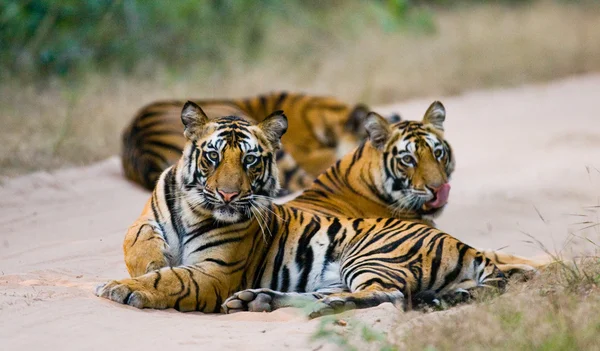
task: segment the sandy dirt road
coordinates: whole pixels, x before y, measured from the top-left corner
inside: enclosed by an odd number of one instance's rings
[[[0,191],[0,338],[4,350],[42,349],[113,349],[144,350],[172,348],[182,349],[307,350],[333,348],[308,341],[319,321],[308,321],[293,309],[285,309],[269,314],[244,313],[227,316],[167,311],[138,310],[97,298],[92,293],[94,285],[110,279],[127,277],[120,246],[126,229],[141,211],[149,193],[123,180],[118,159],[115,157],[88,167],[33,174],[3,181]],[[551,248],[562,248],[570,232],[600,240],[598,227],[581,230],[583,221],[596,220],[597,212],[584,207],[600,204],[600,89],[600,74],[557,81],[550,84],[470,93],[450,98],[431,97],[383,107],[381,111],[396,110],[409,119],[419,118],[433,99],[440,99],[447,107],[446,134],[457,155],[457,169],[453,178],[450,204],[437,225],[473,246],[483,248],[501,248],[510,253],[533,255],[542,253],[538,246],[527,243],[529,233]],[[353,316],[381,330],[399,327],[408,316],[385,304],[376,308],[346,313],[345,318]],[[594,247],[577,238],[568,245],[570,255],[591,251]]]

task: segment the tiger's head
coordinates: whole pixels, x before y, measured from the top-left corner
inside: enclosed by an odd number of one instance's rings
[[[440,214],[447,202],[450,189],[449,180],[455,165],[455,160],[451,147],[444,138],[444,124],[446,112],[442,103],[435,101],[430,106],[421,121],[402,121],[392,124],[376,113],[372,112],[366,117],[365,126],[372,146],[380,156],[381,168],[374,171],[381,180],[382,194],[388,204],[393,211],[401,213],[412,212],[417,214],[421,217],[435,217]]]
[[[287,129],[287,119],[281,110],[275,112],[256,125],[236,116],[231,116],[209,119],[199,106],[189,101],[183,107],[181,118],[185,128],[184,134],[188,141],[184,149],[180,168],[183,190],[193,210],[209,214],[218,221],[231,223],[250,218],[254,211],[263,212],[264,207],[269,205],[272,197],[276,195],[279,189],[278,172],[275,162],[275,153],[280,147],[280,139]]]

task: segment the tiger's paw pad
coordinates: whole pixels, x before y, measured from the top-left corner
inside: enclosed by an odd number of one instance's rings
[[[244,311],[257,312],[269,312],[273,310],[271,305],[272,299],[269,289],[248,289],[236,293],[230,297],[223,303],[222,307],[225,313],[228,314]]]

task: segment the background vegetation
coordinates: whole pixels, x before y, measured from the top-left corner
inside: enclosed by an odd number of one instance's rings
[[[467,90],[551,80],[569,75],[600,71],[600,2],[596,0],[583,1],[535,0],[528,1],[360,0],[259,0],[151,1],[129,0],[1,0],[0,5],[0,152],[0,175],[13,175],[63,166],[89,163],[118,153],[120,132],[139,107],[155,99],[168,98],[242,96],[282,89],[337,96],[347,101],[374,104],[396,102],[415,96],[437,97]]]
[[[115,68],[125,73],[133,73],[140,64],[150,63],[167,65],[180,72],[191,65],[206,64],[220,70],[219,63],[227,59],[233,51],[245,61],[259,61],[273,38],[268,32],[279,31],[282,25],[315,35],[307,37],[301,44],[304,50],[311,51],[325,44],[333,44],[342,36],[348,37],[356,34],[370,22],[378,23],[387,31],[396,31],[402,26],[414,27],[423,31],[435,31],[431,11],[418,5],[427,4],[449,5],[450,1],[437,0],[423,1],[394,0],[358,1],[337,1],[293,0],[289,1],[263,0],[250,1],[228,0],[197,1],[193,0],[168,1],[110,0],[30,0],[26,1],[5,1],[0,4],[0,41],[6,50],[0,59],[3,72],[34,76],[55,74],[62,76],[95,68]],[[337,22],[342,26],[330,27],[334,16],[344,19]],[[494,4],[499,1],[482,1]]]

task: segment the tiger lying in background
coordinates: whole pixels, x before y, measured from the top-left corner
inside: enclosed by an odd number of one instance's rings
[[[483,254],[447,234],[425,224],[395,219],[336,218],[302,211],[291,206],[274,204],[270,201],[279,188],[274,154],[287,127],[287,120],[281,112],[274,113],[255,126],[243,119],[231,116],[210,120],[196,104],[189,102],[183,107],[182,116],[188,141],[180,161],[162,174],[152,195],[140,217],[129,229],[124,242],[125,262],[132,278],[110,282],[97,288],[96,295],[141,308],[175,308],[182,311],[220,312],[223,301],[237,291],[250,288],[264,288],[236,293],[224,306],[225,311],[250,309],[265,310],[290,305],[290,296],[317,301],[312,317],[349,308],[362,308],[390,302],[400,305],[423,299],[427,302],[483,286],[504,286],[505,278],[501,271]]]
[[[209,117],[218,117],[226,115],[236,115],[260,122],[268,113],[277,110],[284,110],[289,119],[289,125],[293,132],[285,136],[282,141],[286,153],[280,150],[277,158],[281,184],[284,190],[292,192],[308,187],[314,178],[341,157],[356,147],[367,136],[362,126],[369,109],[361,103],[353,107],[331,97],[310,96],[296,93],[277,92],[244,99],[193,100],[202,107]],[[181,107],[186,101],[156,101],[143,107],[123,133],[122,162],[126,177],[152,191],[159,176],[164,170],[178,161],[186,141],[180,119]],[[399,120],[399,116],[393,115],[390,120]]]
[[[363,143],[354,151],[346,155],[318,177],[307,190],[291,201],[287,205],[320,215],[377,218],[397,218],[418,221],[434,226],[433,219],[440,215],[447,202],[450,189],[449,181],[455,166],[455,156],[449,143],[444,138],[444,123],[447,113],[441,102],[435,101],[430,105],[421,121],[412,121],[406,120],[391,124],[378,114],[371,112],[366,119],[365,128],[371,140]],[[505,273],[529,271],[533,271],[548,265],[549,260],[534,260],[490,250],[486,250],[482,252],[489,258]]]

